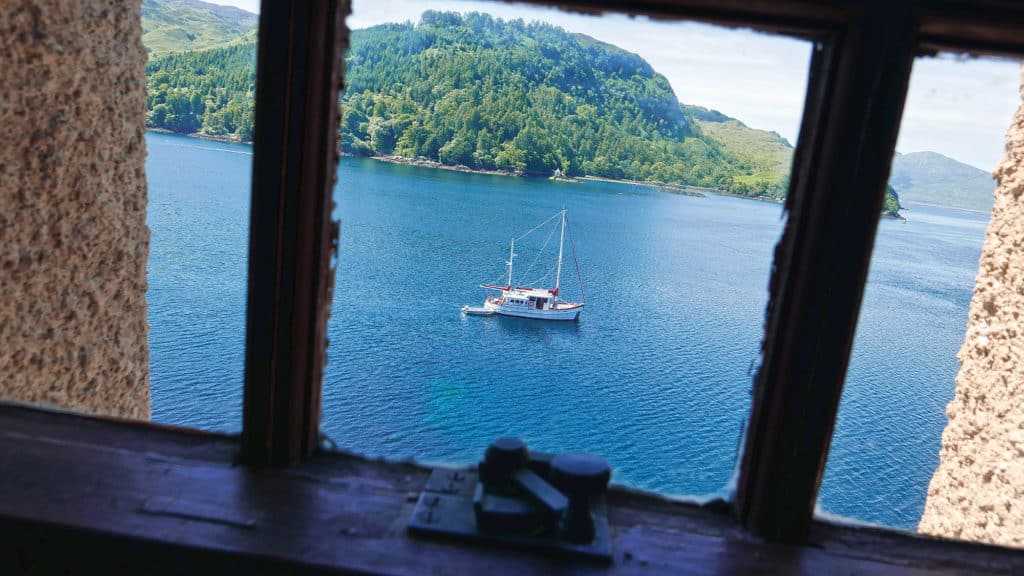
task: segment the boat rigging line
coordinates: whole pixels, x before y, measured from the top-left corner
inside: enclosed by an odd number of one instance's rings
[[[514,239],[516,241],[520,240],[524,238],[545,225],[556,218],[561,216],[565,211],[564,209],[536,226],[520,236]]]
[[[523,239],[549,223],[556,218],[561,216],[564,211],[564,209],[532,228],[523,234],[513,239],[513,243]],[[526,277],[536,264],[553,236],[558,227],[552,227],[552,229],[540,250],[532,263],[522,275],[522,277]],[[507,273],[507,267],[506,271],[502,272],[496,279],[488,284],[496,285],[504,279]],[[550,275],[550,271],[544,277]],[[506,262],[506,267],[509,265]]]
[[[565,216],[566,226],[569,232],[570,244],[577,273],[579,286],[581,294],[582,301],[585,302],[585,294],[582,281],[582,278],[575,250],[571,226],[568,225],[567,215]]]
[[[551,230],[547,238],[544,242],[531,264],[521,276],[522,278],[526,278],[544,254],[546,248],[558,227],[554,226]],[[517,240],[522,239],[525,235],[517,239]],[[544,276],[546,277],[550,272]]]
[[[556,267],[552,266],[542,277],[529,281],[524,284],[527,286],[536,286],[540,285],[544,282],[556,271]]]

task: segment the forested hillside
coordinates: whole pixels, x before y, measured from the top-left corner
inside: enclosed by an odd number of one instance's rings
[[[255,43],[247,42],[223,48],[190,52],[179,52],[152,59],[147,64],[147,78],[148,104],[147,125],[185,134],[198,133],[213,136],[230,136],[243,141],[251,140],[253,131],[256,47]]]
[[[354,34],[348,57],[347,94],[344,100],[343,141],[346,151],[358,154],[395,154],[408,157],[425,157],[447,164],[548,175],[559,168],[564,174],[675,182],[734,190],[731,176],[736,170],[727,154],[701,137],[684,115],[667,80],[636,55],[547,24],[497,20],[486,15],[427,12],[418,25],[400,24],[379,26]]]
[[[715,188],[746,196],[783,198],[793,148],[777,134],[751,129],[725,115],[680,105],[668,81],[639,56],[548,24],[498,20],[487,15],[425,12],[419,24],[388,24],[353,32],[347,57],[346,90],[341,100],[343,150],[350,154],[426,158],[443,164],[538,175],[563,174],[674,183]],[[217,49],[170,54],[152,59],[148,65],[149,125],[182,133],[197,133],[248,140],[252,137],[255,44],[248,42]]]

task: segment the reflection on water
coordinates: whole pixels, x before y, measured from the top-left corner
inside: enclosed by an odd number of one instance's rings
[[[476,319],[479,321],[495,323],[500,333],[518,336],[524,336],[544,344],[551,344],[553,336],[562,337],[566,335],[578,335],[580,331],[579,321],[557,321],[530,319],[499,315]]]

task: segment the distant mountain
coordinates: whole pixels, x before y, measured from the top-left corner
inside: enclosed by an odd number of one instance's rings
[[[897,154],[893,162],[890,183],[903,201],[935,204],[950,207],[990,212],[994,201],[995,182],[989,173],[975,167],[934,152],[915,152],[907,154]]]
[[[223,46],[239,41],[243,36],[251,35],[253,39],[258,23],[258,16],[235,7],[217,5],[197,0],[144,0],[142,6],[143,43],[148,51],[155,55]]]

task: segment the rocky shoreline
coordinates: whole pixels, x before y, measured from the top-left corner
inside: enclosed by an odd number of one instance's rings
[[[397,164],[409,165],[461,172],[506,176],[528,177],[533,175],[520,171],[488,170],[471,168],[464,165],[447,165],[440,162],[421,157],[415,159],[402,156],[392,155],[381,155],[379,156],[368,156],[369,159]]]
[[[588,180],[654,187],[662,191],[696,197],[704,197],[704,192],[725,195],[733,195],[728,192],[691,186],[658,182],[651,182],[623,179],[619,180],[595,176],[570,177],[564,176],[554,177],[544,174],[521,171],[475,169],[464,165],[448,165],[424,157],[412,158],[395,155],[366,156],[372,160],[398,164],[423,167],[460,172],[503,176],[547,178],[551,180],[576,183]],[[160,133],[182,135],[193,138],[222,142],[251,145],[252,142],[228,135],[212,135],[199,132],[183,134],[162,128],[147,127],[148,131]],[[352,156],[343,152],[342,156]]]
[[[238,144],[245,144],[252,145],[252,140],[246,140],[230,135],[214,135],[197,132],[194,133],[184,134],[163,128],[153,127],[146,127],[147,131],[165,134],[169,134],[189,137],[198,139]]]
[[[692,197],[706,197],[707,193],[775,203],[782,203],[784,199],[761,196],[747,196],[716,189],[659,182],[652,182],[622,179],[618,180],[595,176],[569,177],[555,177],[518,171],[476,169],[463,165],[448,165],[422,157],[416,159],[395,155],[367,156],[372,160],[398,164],[469,173],[519,177],[541,177],[556,181],[569,182],[594,181],[653,187],[660,191]],[[184,136],[202,139],[230,143],[251,145],[253,143],[233,136],[212,135],[201,133],[191,133]],[[166,129],[149,127],[146,130],[161,133],[183,135]],[[906,222],[906,218],[898,214],[883,214],[882,217],[897,219]]]

